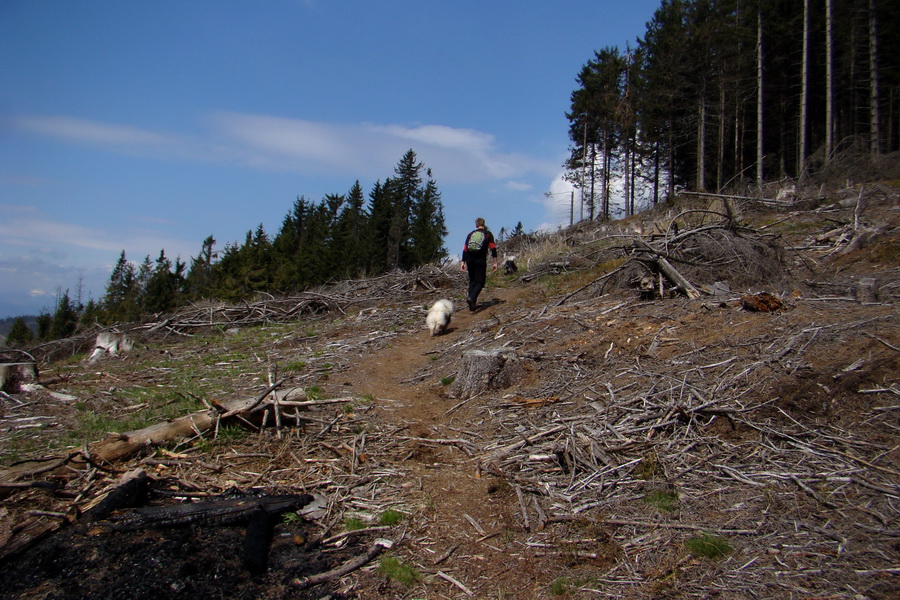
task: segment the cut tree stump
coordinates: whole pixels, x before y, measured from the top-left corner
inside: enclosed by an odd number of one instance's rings
[[[21,385],[24,383],[37,381],[38,375],[36,364],[33,362],[18,362],[14,363],[0,363],[0,390],[9,393],[17,393],[21,391]]]
[[[858,284],[855,289],[855,294],[859,302],[863,304],[874,303],[878,303],[878,286],[876,278],[872,277],[866,277],[860,279]]]
[[[520,359],[514,350],[504,348],[502,349],[474,350],[466,351],[463,355],[458,373],[449,391],[451,397],[463,399],[467,399],[487,391],[507,388],[518,378],[524,375],[524,368]]]

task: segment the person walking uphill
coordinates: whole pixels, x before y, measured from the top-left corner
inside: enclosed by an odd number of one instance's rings
[[[489,252],[493,260],[492,270],[496,271],[498,267],[496,245],[493,235],[487,228],[484,219],[479,217],[475,221],[476,229],[468,234],[462,254],[461,270],[468,273],[469,281],[467,299],[467,304],[470,311],[475,311],[478,297],[486,282],[487,258]]]

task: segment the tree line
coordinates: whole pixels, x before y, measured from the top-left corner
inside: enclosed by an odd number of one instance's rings
[[[637,200],[650,205],[674,196],[676,189],[721,191],[733,185],[754,185],[785,178],[802,179],[825,168],[838,153],[853,148],[876,155],[900,149],[900,3],[874,0],[663,0],[633,48],[604,47],[579,70],[567,115],[571,143],[566,176],[581,192],[588,219],[611,217],[611,186],[621,186],[625,215],[635,214]]]
[[[299,196],[284,218],[277,233],[271,237],[261,224],[247,233],[243,243],[227,243],[221,251],[215,250],[216,240],[211,234],[203,241],[199,253],[187,263],[177,258],[173,262],[163,249],[154,261],[148,255],[139,265],[129,261],[124,249],[120,254],[101,299],[83,304],[70,298],[68,290],[60,294],[54,314],[44,313],[37,317],[37,331],[33,333],[21,317],[14,322],[6,340],[8,345],[21,345],[31,342],[69,337],[80,327],[137,321],[146,316],[167,312],[191,302],[207,299],[239,301],[259,293],[290,294],[332,281],[376,275],[395,269],[411,269],[447,257],[443,241],[447,233],[440,192],[431,173],[410,149],[399,161],[392,176],[377,182],[366,197],[358,180],[346,194],[329,194],[317,202]]]

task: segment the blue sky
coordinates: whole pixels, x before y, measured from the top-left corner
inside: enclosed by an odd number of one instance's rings
[[[347,192],[357,179],[367,194],[375,182],[387,178],[410,147],[432,172],[442,196],[448,228],[447,249],[456,254],[475,217],[483,216],[494,233],[522,222],[527,231],[568,223],[568,188],[559,180],[569,144],[565,115],[578,71],[603,46],[635,44],[660,0],[479,0],[283,0],[135,1],[1,0],[0,13],[0,318],[53,309],[59,289],[74,299],[80,282],[83,301],[102,297],[110,272],[122,249],[133,263],[156,258],[161,250],[188,263],[211,234],[221,249],[261,223],[273,236],[298,195],[317,202],[326,194]]]

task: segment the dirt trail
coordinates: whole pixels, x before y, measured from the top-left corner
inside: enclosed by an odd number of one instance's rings
[[[478,310],[472,314],[459,299],[454,301],[456,308],[448,333],[433,338],[424,327],[420,332],[399,337],[386,349],[363,357],[353,370],[345,375],[355,393],[374,395],[381,420],[389,431],[394,426],[399,437],[445,440],[476,436],[488,440],[490,427],[476,400],[454,409],[461,401],[449,397],[440,379],[456,372],[434,372],[423,378],[421,373],[429,369],[438,352],[459,342],[473,326],[508,308],[507,303],[516,301],[517,290],[496,289],[484,293]],[[471,551],[482,557],[498,549],[479,543],[513,525],[515,495],[507,488],[500,490],[490,477],[481,478],[474,459],[452,444],[408,440],[404,451],[392,456],[372,457],[383,464],[389,464],[406,474],[411,508],[417,508],[420,540],[436,558],[457,545],[456,555]]]

